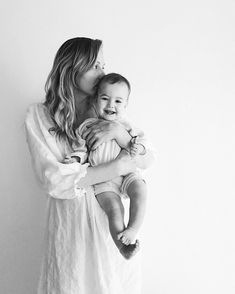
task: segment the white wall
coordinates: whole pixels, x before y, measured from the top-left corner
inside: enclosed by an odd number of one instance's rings
[[[103,39],[107,70],[123,73],[131,82],[133,88],[129,111],[130,117],[149,133],[150,138],[158,150],[158,162],[147,174],[149,189],[148,211],[142,232],[144,293],[153,294],[200,294],[235,293],[235,261],[234,208],[235,124],[234,113],[235,45],[234,41],[235,25],[235,1],[192,1],[112,1],[22,1],[8,1],[2,4],[0,19],[1,41],[0,67],[1,87],[1,171],[0,240],[0,293],[9,294],[35,293],[35,289],[39,270],[40,253],[42,248],[45,200],[33,176],[22,126],[26,108],[31,103],[44,99],[43,87],[57,49],[66,39],[76,36],[86,36]]]

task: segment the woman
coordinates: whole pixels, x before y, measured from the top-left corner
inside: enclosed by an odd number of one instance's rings
[[[46,84],[46,100],[43,104],[39,103],[29,107],[25,122],[28,145],[32,156],[33,165],[37,175],[48,196],[48,219],[46,235],[46,245],[38,291],[41,294],[116,294],[135,294],[140,293],[140,280],[139,257],[134,257],[131,261],[127,261],[122,257],[113,243],[109,233],[107,218],[97,201],[92,190],[92,185],[135,171],[137,165],[146,165],[151,159],[150,151],[140,158],[139,162],[132,160],[127,154],[121,154],[115,161],[94,167],[79,163],[63,164],[64,158],[72,151],[72,147],[77,141],[75,129],[86,119],[93,114],[89,99],[94,94],[96,85],[103,72],[104,64],[101,41],[84,38],[75,38],[67,41],[60,47],[55,57],[54,63]],[[102,122],[91,127],[87,137],[90,146],[94,148],[107,140],[116,139],[119,145],[123,147],[129,146],[131,138],[127,131],[113,122]],[[121,199],[115,204],[123,210]]]

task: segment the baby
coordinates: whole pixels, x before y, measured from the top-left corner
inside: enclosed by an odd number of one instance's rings
[[[115,159],[121,151],[121,147],[117,144],[116,140],[111,140],[100,145],[94,150],[89,150],[85,141],[80,139],[84,139],[84,134],[89,126],[100,119],[114,121],[123,125],[132,137],[131,145],[128,151],[132,157],[145,154],[145,140],[143,137],[143,132],[137,131],[124,117],[125,111],[128,104],[128,100],[130,93],[130,85],[127,79],[120,75],[115,73],[103,76],[98,85],[96,97],[93,105],[97,118],[89,118],[82,123],[76,132],[78,136],[79,140],[78,148],[70,156],[65,159],[65,163],[77,160],[82,163],[87,160],[93,166],[101,164]],[[144,218],[146,202],[146,184],[139,173],[131,173],[126,176],[119,177],[112,180],[94,185],[94,192],[100,205],[108,216],[110,232],[114,241],[120,252],[127,260],[135,255],[139,249],[139,241],[135,239]],[[124,214],[123,207],[116,205],[121,200],[116,201],[119,196],[130,199],[129,218],[127,227],[125,227],[124,220]],[[84,158],[84,147],[88,152],[88,159],[86,154]]]

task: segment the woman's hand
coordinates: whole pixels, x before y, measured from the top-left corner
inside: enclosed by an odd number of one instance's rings
[[[95,123],[90,125],[85,132],[84,131],[83,137],[86,141],[88,145],[88,146],[91,150],[95,150],[99,145],[105,142],[115,139],[121,148],[129,148],[131,139],[131,137],[125,128],[118,123],[113,121],[99,120],[99,121]]]
[[[132,172],[135,172],[137,168],[137,163],[134,157],[132,157],[130,153],[126,150],[124,149],[123,148],[115,160],[119,162],[120,172],[121,170],[121,175],[125,176],[126,175]]]

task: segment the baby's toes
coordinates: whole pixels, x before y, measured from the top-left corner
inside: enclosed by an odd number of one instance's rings
[[[123,235],[121,239],[120,239],[123,244],[127,245],[127,240],[125,236]]]
[[[120,233],[117,235],[117,239],[120,240],[122,239],[123,235],[123,233]]]
[[[125,244],[127,245],[131,244],[131,240],[128,238],[126,238],[126,243]]]

